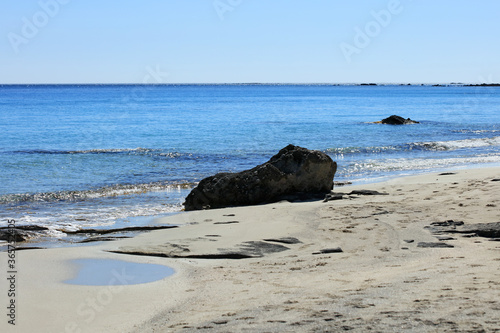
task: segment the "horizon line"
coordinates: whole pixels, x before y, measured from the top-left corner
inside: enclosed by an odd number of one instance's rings
[[[160,86],[189,85],[320,85],[343,86],[396,86],[433,86],[442,85],[465,86],[500,86],[500,83],[493,82],[489,83],[454,82],[431,82],[407,83],[395,82],[397,83],[377,82],[368,82],[346,83],[321,83],[323,82],[309,83],[269,82],[239,82],[233,83],[227,82],[229,83],[0,83],[0,86],[53,86],[57,85],[64,86],[96,86],[100,85],[105,86],[118,86],[122,85],[141,86]]]

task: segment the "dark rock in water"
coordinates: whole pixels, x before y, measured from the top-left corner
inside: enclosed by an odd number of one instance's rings
[[[296,196],[300,194],[313,195],[329,193],[333,187],[333,179],[336,171],[337,165],[329,156],[321,152],[309,150],[298,146],[289,145],[281,150],[267,162],[254,168],[237,173],[220,173],[202,180],[191,192],[187,197],[184,204],[186,210],[195,210],[233,206],[252,205],[279,201],[287,196]]]
[[[22,242],[27,240],[28,239],[33,237],[33,233],[17,229],[12,228],[9,230],[0,230],[0,240],[3,240],[9,242]]]
[[[393,115],[389,117],[382,120],[381,122],[382,124],[399,125],[413,124],[420,123],[409,118],[405,119],[402,117],[395,115]]]
[[[44,231],[48,231],[48,228],[34,225],[30,225],[28,226],[17,226],[13,228],[4,227],[0,228],[0,240],[11,242],[22,242],[34,238],[38,237],[44,234]]]

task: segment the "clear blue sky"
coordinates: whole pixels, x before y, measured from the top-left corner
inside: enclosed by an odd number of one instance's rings
[[[94,0],[10,0],[0,2],[0,83],[233,83],[238,82],[337,83],[376,82],[381,83],[500,82],[500,1],[496,0],[381,0],[145,0],[98,1]]]

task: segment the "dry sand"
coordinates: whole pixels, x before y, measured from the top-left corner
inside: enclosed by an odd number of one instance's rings
[[[129,239],[82,247],[21,251],[17,253],[18,272],[16,326],[8,325],[6,315],[2,315],[1,332],[341,332],[500,332],[500,242],[481,237],[467,237],[457,234],[441,234],[454,239],[441,241],[425,227],[433,222],[462,221],[466,224],[500,222],[500,193],[500,168],[458,170],[451,175],[432,174],[401,178],[382,183],[336,188],[335,192],[350,192],[356,189],[376,190],[388,195],[351,195],[342,200],[299,203],[282,202],[268,205],[190,212],[163,219],[160,223],[183,224],[178,228],[151,232]],[[76,258],[111,258],[135,262],[167,265],[177,270],[173,276],[152,283],[109,287],[69,285],[61,282],[75,275],[75,267],[67,261]],[[2,307],[7,314],[6,281],[3,277],[0,286]],[[449,248],[427,248],[418,246],[420,242],[442,243],[454,246]],[[322,250],[339,248],[344,252],[318,253]],[[1,261],[2,271],[7,272],[5,252]],[[250,258],[232,259],[245,253]],[[300,243],[291,242],[295,237]]]

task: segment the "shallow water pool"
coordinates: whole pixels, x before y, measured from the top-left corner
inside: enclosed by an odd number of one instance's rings
[[[70,262],[77,265],[77,273],[75,277],[69,280],[64,281],[64,283],[77,285],[98,286],[107,286],[130,285],[148,283],[160,280],[172,275],[175,271],[171,267],[155,264],[136,263],[121,260],[107,259],[79,259],[73,260]]]

